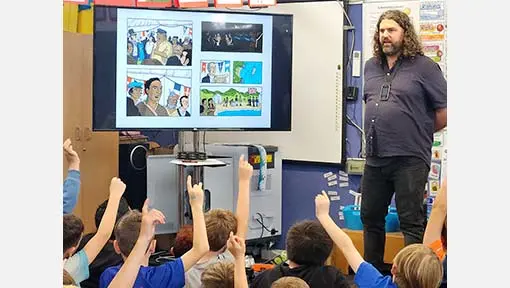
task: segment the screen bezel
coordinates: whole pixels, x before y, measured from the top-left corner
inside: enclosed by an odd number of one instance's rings
[[[290,17],[289,22],[291,29],[289,36],[291,40],[291,47],[289,57],[291,69],[290,74],[290,81],[288,105],[290,106],[289,111],[289,119],[283,122],[288,122],[288,125],[282,129],[272,128],[274,127],[262,128],[227,128],[223,127],[219,128],[215,127],[170,127],[164,128],[160,127],[148,128],[123,128],[110,127],[106,128],[98,127],[94,114],[94,110],[96,98],[94,95],[96,79],[96,73],[93,73],[92,78],[92,131],[101,132],[137,131],[199,131],[257,131],[288,132],[292,130],[292,75],[294,35],[293,18],[293,14],[283,13],[252,12],[248,11],[218,11],[201,9],[185,10],[178,8],[141,7],[131,7],[100,5],[93,5],[94,12],[93,27],[93,51],[95,52],[96,48],[94,44],[96,40],[96,20],[97,13],[95,13],[97,8],[120,9],[142,10],[159,11],[189,12],[214,13],[233,14],[256,15],[281,16]],[[96,72],[96,53],[93,53],[92,71]],[[273,60],[274,51],[273,49],[272,62]],[[271,119],[271,124],[273,123],[273,119]],[[271,94],[271,100],[273,97]]]

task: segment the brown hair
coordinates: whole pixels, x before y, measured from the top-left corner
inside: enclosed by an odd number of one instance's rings
[[[173,256],[177,257],[181,257],[183,255],[192,248],[193,244],[193,229],[192,225],[185,225],[180,228],[180,229],[176,235],[175,242],[175,243],[172,250],[173,252]]]
[[[227,241],[229,237],[230,232],[237,233],[237,219],[233,212],[228,210],[222,209],[213,209],[205,214],[205,222],[206,226],[207,234],[210,250],[214,252],[219,251],[226,246]]]
[[[72,214],[65,214],[63,217],[63,253],[70,248],[77,246],[79,244],[82,234],[84,230],[84,226],[82,220],[78,217]]]
[[[408,15],[403,12],[399,10],[386,10],[380,17],[377,23],[373,38],[373,55],[381,59],[385,58],[379,36],[380,23],[384,20],[392,20],[396,22],[404,31],[403,41],[402,46],[402,56],[407,57],[413,57],[417,55],[424,55],[422,45],[419,39],[415,29]]]
[[[300,278],[289,276],[285,276],[287,277],[283,277],[272,283],[271,288],[310,288],[310,287],[305,281]]]
[[[294,224],[289,230],[286,237],[286,247],[288,259],[299,265],[313,265],[320,266],[324,264],[331,252],[333,245],[333,241],[319,222],[310,220],[307,220]]]
[[[123,215],[119,220],[115,228],[115,238],[118,244],[119,248],[121,252],[124,257],[128,257],[131,251],[134,247],[139,236],[142,218],[142,214],[137,210],[132,210]]]
[[[204,288],[234,288],[234,263],[218,262],[208,266],[204,271],[201,276],[201,281]]]
[[[63,285],[76,285],[75,281],[74,280],[70,274],[64,269],[63,270]]]
[[[435,288],[439,287],[443,276],[442,263],[432,249],[422,244],[411,244],[402,249],[395,257],[393,262],[395,267],[394,275],[395,277],[395,284],[400,288]]]

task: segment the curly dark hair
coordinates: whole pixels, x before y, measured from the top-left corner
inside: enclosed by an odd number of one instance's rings
[[[399,10],[389,10],[382,13],[377,23],[373,38],[373,56],[383,60],[385,56],[383,52],[382,46],[380,42],[379,35],[380,23],[384,20],[393,20],[404,30],[404,34],[402,46],[402,57],[413,57],[417,55],[424,55],[423,51],[423,47],[418,36],[414,27],[408,15],[403,12]]]

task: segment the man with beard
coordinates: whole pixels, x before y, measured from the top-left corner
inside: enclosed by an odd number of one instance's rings
[[[366,140],[366,163],[361,185],[362,198],[361,209],[361,217],[364,228],[364,258],[381,271],[388,272],[383,260],[385,241],[385,220],[391,200],[394,194],[400,222],[400,228],[404,235],[405,245],[423,242],[425,212],[423,206],[423,195],[430,168],[433,133],[447,126],[447,84],[438,64],[424,55],[421,44],[408,15],[398,10],[390,10],[383,13],[379,18],[373,38],[373,57],[366,62],[364,72],[364,92],[365,110],[364,129]]]
[[[142,117],[143,116],[169,116],[167,109],[163,106],[158,103],[161,97],[163,87],[159,78],[149,78],[145,83],[145,94],[147,94],[147,100],[138,104],[137,107]]]

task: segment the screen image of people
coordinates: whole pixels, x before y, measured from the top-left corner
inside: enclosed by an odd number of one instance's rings
[[[263,41],[263,24],[239,23],[213,22],[204,21],[201,26],[202,32],[201,47],[202,51],[238,52],[262,53]]]
[[[117,128],[198,128],[245,127],[268,128],[271,124],[271,99],[272,15],[262,15],[175,11],[119,8],[117,14],[117,83],[116,120],[115,124]],[[233,123],[230,117],[235,117],[237,122]]]
[[[127,19],[127,65],[154,65],[177,66],[192,66],[192,22],[165,20],[141,19]]]
[[[181,84],[184,82],[189,83],[191,74],[190,70],[180,70],[160,71],[160,73],[152,71],[148,73],[143,70],[132,70],[128,72],[127,83],[127,116],[156,116],[179,117],[191,117],[190,98],[191,87]]]

